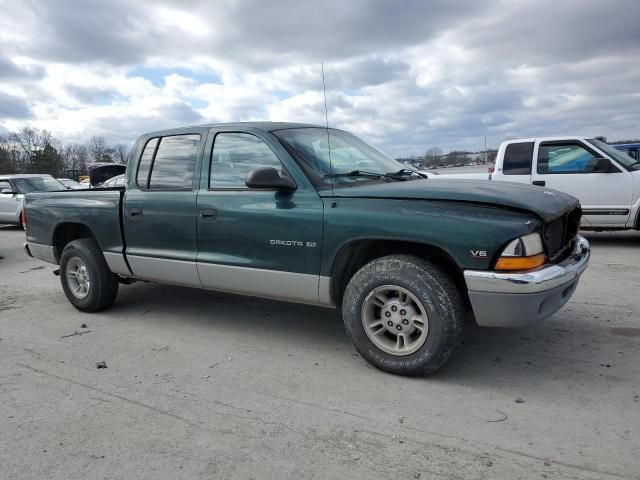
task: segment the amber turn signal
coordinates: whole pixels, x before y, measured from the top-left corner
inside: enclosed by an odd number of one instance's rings
[[[541,254],[523,257],[500,257],[497,262],[495,268],[497,270],[506,270],[510,271],[517,270],[530,270],[544,265],[545,261],[545,255],[541,253]]]

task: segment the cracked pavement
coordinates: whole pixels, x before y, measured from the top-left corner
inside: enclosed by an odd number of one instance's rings
[[[13,479],[302,478],[480,479],[485,478],[640,479],[640,296],[640,232],[586,234],[593,247],[592,262],[572,300],[548,322],[526,330],[468,329],[463,347],[447,367],[429,378],[403,378],[378,371],[359,358],[346,339],[340,317],[332,310],[143,282],[121,287],[117,303],[104,313],[84,314],[75,310],[66,300],[51,265],[26,257],[22,249],[25,232],[14,227],[0,229],[0,313],[0,477]],[[103,360],[108,368],[95,368]]]

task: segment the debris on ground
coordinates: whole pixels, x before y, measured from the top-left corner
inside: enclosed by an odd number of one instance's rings
[[[501,418],[493,420],[487,420],[487,423],[494,423],[501,422],[507,420],[508,416],[507,414],[499,410],[495,410],[501,415]]]
[[[105,361],[101,361],[96,363],[96,368],[98,369],[102,369],[107,368],[106,362]]]
[[[152,348],[153,351],[168,351],[169,349],[169,345],[165,345],[161,347]]]
[[[87,324],[83,323],[82,323],[80,327],[80,328],[85,329],[87,328]]]
[[[517,403],[522,404],[520,403],[525,403],[524,399],[522,397],[518,397],[515,399],[515,403]]]
[[[66,338],[74,336],[82,335],[86,333],[91,333],[90,329],[85,331],[80,331],[82,332],[76,331],[75,330],[73,334],[64,335],[59,338]]]

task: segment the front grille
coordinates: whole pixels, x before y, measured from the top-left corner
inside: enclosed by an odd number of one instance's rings
[[[576,208],[544,226],[543,231],[543,241],[545,245],[547,256],[550,262],[555,263],[564,260],[572,251],[579,228],[581,216],[581,209],[577,206]]]

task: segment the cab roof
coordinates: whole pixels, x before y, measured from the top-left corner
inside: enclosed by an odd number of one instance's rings
[[[160,136],[168,134],[174,134],[195,129],[221,128],[256,129],[270,132],[280,130],[299,128],[326,128],[325,126],[312,124],[292,122],[251,121],[253,122],[239,122],[217,123],[194,125],[168,129],[151,132],[145,134],[142,136]]]
[[[521,138],[505,140],[503,143],[529,142],[542,141],[563,141],[576,139],[581,140],[593,139],[595,136],[573,135],[565,135],[561,136],[555,136],[539,137]]]

